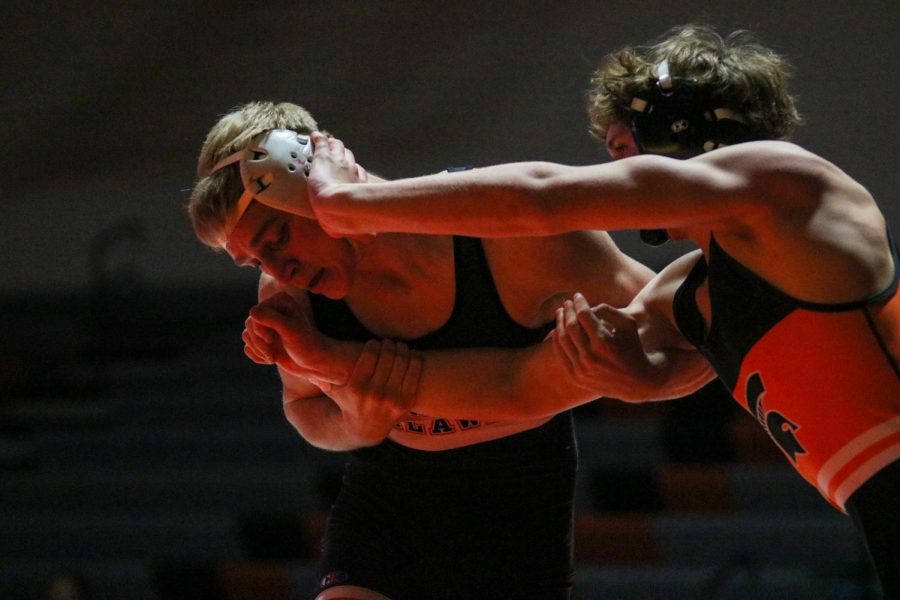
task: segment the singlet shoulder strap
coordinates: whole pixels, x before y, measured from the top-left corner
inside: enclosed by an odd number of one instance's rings
[[[705,256],[701,256],[689,273],[682,284],[677,288],[673,301],[673,308],[675,324],[688,341],[699,346],[704,340],[706,335],[704,319],[696,302],[696,292],[700,285],[707,279],[708,267]]]

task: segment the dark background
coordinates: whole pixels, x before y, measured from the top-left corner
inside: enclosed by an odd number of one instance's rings
[[[1,11],[0,176],[0,597],[47,600],[46,583],[72,573],[94,592],[81,597],[126,600],[308,598],[322,519],[336,485],[342,456],[309,448],[283,419],[275,372],[249,363],[241,354],[241,324],[255,297],[255,275],[197,243],[184,210],[203,136],[222,113],[252,99],[288,100],[309,108],[322,127],[342,138],[368,169],[393,179],[455,167],[534,159],[581,165],[608,159],[588,130],[583,101],[591,72],[602,55],[629,43],[643,43],[686,21],[709,22],[724,31],[747,27],[799,67],[794,87],[808,124],[796,132],[795,141],[835,162],[872,191],[899,235],[898,188],[900,5],[894,0],[864,2],[540,1],[476,2],[332,0],[288,3],[184,2],[5,3]],[[609,401],[594,402],[576,414],[582,463],[576,499],[576,584],[583,598],[781,598],[827,600],[873,598],[872,575],[848,518],[829,507],[783,460],[755,422],[713,386],[686,400],[635,407]],[[657,269],[688,247],[645,248],[632,231],[613,234],[624,250]]]
[[[4,294],[85,291],[89,280],[88,249],[99,233],[128,221],[144,230],[143,242],[130,251],[131,261],[147,286],[162,289],[203,289],[207,284],[250,285],[252,278],[196,244],[183,210],[203,136],[221,113],[252,99],[291,100],[309,109],[322,126],[343,139],[368,169],[393,178],[433,172],[451,165],[481,165],[534,158],[579,165],[607,160],[602,148],[588,134],[583,100],[591,70],[603,54],[627,43],[647,41],[676,24],[698,19],[722,29],[749,28],[798,66],[795,88],[808,123],[796,133],[795,141],[837,163],[871,190],[899,232],[897,159],[900,44],[900,4],[894,1],[800,2],[687,2],[474,2],[330,0],[273,4],[251,9],[244,3],[7,3],[2,41],[4,78],[0,99],[3,122],[3,214],[0,225],[4,247],[0,273]],[[617,235],[625,249],[655,267],[679,250],[652,251],[639,247],[632,232]]]

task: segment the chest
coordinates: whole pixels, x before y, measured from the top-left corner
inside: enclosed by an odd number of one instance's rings
[[[534,282],[534,275],[527,257],[514,252],[512,244],[491,245],[470,239],[457,239],[443,252],[432,254],[427,261],[410,261],[400,270],[385,272],[364,281],[347,300],[347,304],[362,326],[376,335],[410,340],[421,338],[439,330],[453,320],[465,327],[487,330],[537,327],[547,320],[537,309],[542,291]]]

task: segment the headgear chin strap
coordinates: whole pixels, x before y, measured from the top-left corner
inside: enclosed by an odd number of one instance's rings
[[[750,140],[752,136],[743,116],[727,108],[715,106],[703,89],[692,82],[671,77],[667,60],[663,60],[656,68],[657,82],[644,97],[633,97],[629,108],[633,115],[630,124],[635,142],[641,154],[657,154],[679,159],[687,159],[723,146]],[[656,247],[663,244],[670,238],[664,229],[652,230],[641,230],[641,240]]]
[[[255,136],[249,146],[230,155],[217,163],[211,170],[210,174],[238,161],[244,190],[226,225],[224,235],[227,239],[251,202],[255,200],[270,207],[309,218],[315,218],[307,197],[307,180],[313,149],[310,137],[287,129],[272,129]]]

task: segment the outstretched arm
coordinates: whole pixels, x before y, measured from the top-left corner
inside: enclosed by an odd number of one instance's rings
[[[557,326],[550,338],[539,344],[523,349],[493,349],[437,351],[425,354],[423,373],[414,406],[417,411],[451,417],[489,419],[520,419],[552,414],[601,397],[637,402],[678,398],[696,390],[715,376],[710,366],[697,349],[688,343],[673,324],[672,299],[675,291],[701,255],[698,250],[674,261],[642,288],[623,311],[604,304],[591,311],[586,299],[579,294],[558,312]]]
[[[795,146],[781,142],[752,142],[725,148],[686,161],[651,155],[643,155],[592,166],[567,166],[543,162],[526,162],[492,166],[454,173],[442,173],[369,185],[357,182],[357,167],[340,140],[314,135],[316,147],[309,183],[310,202],[323,227],[333,234],[388,231],[497,237],[552,234],[585,229],[619,230],[624,229],[674,228],[705,223],[719,223],[767,210],[796,196],[797,179],[813,180],[824,162]]]
[[[290,358],[287,369],[281,368],[287,397],[293,373],[308,371],[313,378],[327,378],[333,388],[324,387],[340,413],[331,418],[336,424],[348,419],[366,431],[377,430],[372,439],[377,441],[389,433],[391,425],[409,410],[442,417],[493,420],[525,419],[554,414],[603,396],[636,401],[674,398],[694,389],[685,383],[685,376],[708,381],[708,366],[697,367],[696,353],[684,352],[684,363],[680,356],[648,367],[637,360],[634,365],[613,363],[581,367],[589,373],[578,377],[570,356],[560,351],[551,336],[539,344],[520,349],[480,348],[427,351],[412,359],[403,346],[386,341],[363,344],[332,340],[316,332],[309,321],[297,317],[288,295],[275,297],[281,305],[273,315],[266,308],[255,308],[250,319],[277,332]],[[380,378],[368,375],[343,382],[343,373],[369,373],[373,369],[367,362],[386,375]],[[360,400],[359,382],[382,381],[368,389],[369,395]],[[672,373],[692,364],[694,368],[678,376]],[[384,389],[401,389],[401,394],[385,394]],[[345,400],[340,397],[341,390],[353,390]],[[305,420],[321,414],[298,415]]]
[[[334,340],[318,332],[303,307],[302,300],[281,291],[267,298],[252,309],[244,331],[245,351],[256,363],[276,363],[284,385],[285,404],[289,419],[310,442],[331,449],[343,449],[376,443],[388,434],[392,425],[410,411],[440,416],[489,420],[528,418],[552,414],[599,397],[594,389],[584,387],[567,375],[565,362],[557,355],[549,338],[540,344],[521,349],[475,348],[410,352],[404,344],[386,340],[363,343]],[[317,402],[310,402],[309,383],[314,383],[324,394]]]

